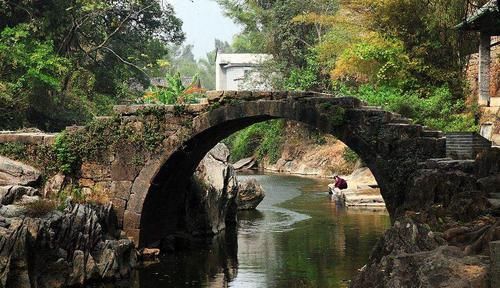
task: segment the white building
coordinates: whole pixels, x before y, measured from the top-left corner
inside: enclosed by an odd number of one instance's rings
[[[217,53],[216,58],[216,90],[257,90],[261,91],[270,90],[269,84],[265,84],[262,78],[261,73],[258,68],[261,67],[264,62],[272,59],[272,56],[268,54],[251,54],[247,53],[237,54],[233,54]]]

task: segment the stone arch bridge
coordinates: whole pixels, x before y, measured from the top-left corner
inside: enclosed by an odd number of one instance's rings
[[[113,202],[121,225],[128,236],[134,238],[141,247],[158,240],[170,220],[168,212],[176,202],[171,200],[188,182],[199,163],[208,151],[219,142],[233,133],[255,123],[273,119],[285,119],[297,121],[335,136],[357,153],[371,170],[379,185],[388,210],[392,217],[403,212],[409,177],[419,164],[429,158],[445,157],[445,139],[441,133],[415,124],[397,114],[385,111],[379,108],[366,106],[359,99],[312,92],[283,92],[209,91],[205,104],[181,105],[121,105],[114,108],[116,116],[99,118],[85,127],[69,127],[66,132],[68,144],[78,156],[78,162],[72,174],[82,189],[105,191]]]

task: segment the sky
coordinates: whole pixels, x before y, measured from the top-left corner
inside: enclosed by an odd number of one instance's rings
[[[183,30],[186,34],[186,40],[183,44],[190,44],[194,45],[193,53],[196,58],[206,57],[206,53],[214,49],[214,41],[216,38],[231,43],[233,36],[242,29],[223,14],[222,10],[216,2],[212,0],[166,0],[174,7],[176,14],[183,22]]]

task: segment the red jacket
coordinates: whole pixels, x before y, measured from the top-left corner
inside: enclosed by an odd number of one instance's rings
[[[348,186],[346,181],[343,179],[339,177],[338,177],[334,185],[337,189],[338,188],[342,190],[343,189],[347,189]]]

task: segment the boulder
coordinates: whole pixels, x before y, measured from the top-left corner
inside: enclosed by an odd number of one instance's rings
[[[441,237],[434,233],[424,224],[417,223],[410,219],[402,219],[395,222],[394,226],[386,232],[373,251],[368,264],[361,268],[360,273],[351,284],[350,288],[367,287],[387,287],[391,288],[402,287],[447,287],[451,288],[480,287],[488,288],[488,261],[480,256],[466,256],[464,252],[457,247],[442,245],[446,243]]]
[[[46,199],[47,198],[53,195],[58,195],[60,191],[62,191],[63,188],[66,180],[66,176],[62,173],[58,173],[47,181],[45,184],[43,191],[43,195]]]
[[[239,184],[238,188],[239,192],[238,197],[238,210],[246,210],[255,209],[260,203],[264,199],[265,195],[264,189],[262,187],[254,178]]]
[[[8,186],[0,186],[0,203],[3,205],[8,205],[12,204],[17,201],[21,200],[23,196],[35,196],[39,195],[39,191],[36,189],[31,187],[15,185],[10,185]]]
[[[29,287],[52,287],[83,286],[86,282],[120,279],[128,276],[136,265],[136,251],[134,245],[129,239],[116,239],[116,233],[110,233],[113,224],[110,222],[112,210],[108,207],[78,204],[74,205],[70,204],[63,212],[55,211],[50,212],[42,218],[34,218],[26,217],[3,219],[6,227],[0,229],[0,287],[22,288]],[[0,209],[14,205],[0,207]]]
[[[254,157],[248,157],[250,158],[245,158],[241,159],[233,164],[234,169],[237,170],[242,170],[249,169],[253,168],[256,164],[256,161]]]
[[[12,160],[6,157],[0,156],[0,185],[20,185],[29,186],[35,184],[40,180],[41,176],[40,172],[36,169],[32,167],[17,161]]]
[[[0,216],[7,218],[22,217],[26,212],[26,208],[22,205],[4,205],[0,207]]]
[[[224,144],[220,143],[210,150],[200,163],[195,172],[188,190],[185,203],[186,219],[186,228],[189,233],[195,235],[212,235],[217,233],[226,228],[226,221],[231,223],[235,222],[236,212],[236,200],[238,191],[238,187],[234,169],[228,162],[229,156],[229,150]]]
[[[480,190],[488,194],[493,193],[500,193],[500,173],[498,174],[478,179],[477,183],[478,183]]]

